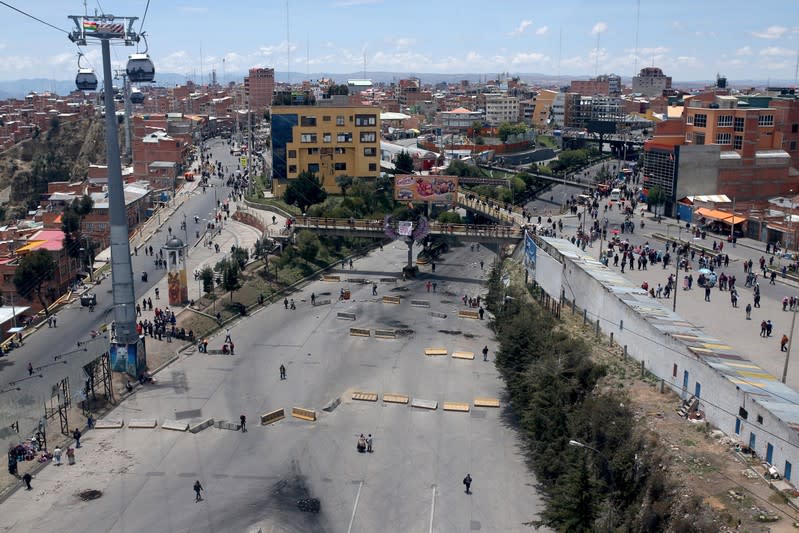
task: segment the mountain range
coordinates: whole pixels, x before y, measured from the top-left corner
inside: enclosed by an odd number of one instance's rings
[[[499,77],[497,73],[468,73],[454,74],[432,73],[381,72],[327,73],[323,72],[309,73],[291,72],[289,77],[286,72],[278,72],[274,73],[278,82],[297,81],[311,79],[329,78],[341,83],[349,79],[370,79],[376,83],[390,83],[413,76],[420,78],[422,82],[435,84],[442,82],[452,83],[467,79],[471,84]],[[53,92],[60,95],[69,94],[75,87],[73,80],[56,80],[41,78],[0,81],[0,100],[11,98],[22,98],[31,92]],[[587,79],[591,76],[566,74],[559,76],[540,73],[511,73],[502,76],[516,76],[527,83],[556,86],[567,85],[571,79]],[[743,88],[773,86],[797,86],[794,80],[764,80],[744,79],[742,80],[729,80],[729,86]],[[181,74],[156,72],[156,84],[168,87],[184,84],[190,77]],[[691,89],[712,85],[715,80],[694,80],[674,81],[673,85],[678,88]],[[242,82],[246,73],[227,74],[224,80],[217,80],[221,83],[233,81]],[[211,78],[210,74],[200,79],[194,79],[195,83],[208,83]],[[627,85],[631,85],[631,78],[622,76],[622,82]]]

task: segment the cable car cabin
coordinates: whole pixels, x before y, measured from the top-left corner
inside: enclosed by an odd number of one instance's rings
[[[98,81],[97,77],[92,69],[85,68],[81,68],[76,76],[75,82],[78,90],[85,91],[95,91],[98,86]]]
[[[130,81],[136,83],[147,82],[151,82],[154,80],[155,70],[154,65],[150,59],[148,54],[132,54],[129,58],[126,68],[126,72]]]
[[[135,104],[139,104],[143,103],[145,99],[145,95],[140,91],[132,91],[130,94],[130,99],[131,103]]]

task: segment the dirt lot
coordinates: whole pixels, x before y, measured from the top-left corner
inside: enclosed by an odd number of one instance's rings
[[[638,420],[657,436],[657,440],[669,451],[670,463],[662,466],[669,470],[674,478],[681,481],[681,490],[684,497],[696,494],[717,512],[720,520],[732,530],[756,532],[786,532],[799,530],[799,512],[788,503],[788,495],[771,488],[763,476],[764,470],[761,460],[738,452],[732,440],[717,433],[705,423],[689,421],[679,416],[676,410],[681,404],[679,396],[667,388],[661,393],[660,380],[650,374],[641,377],[640,367],[633,359],[623,360],[621,348],[617,345],[611,347],[606,337],[597,341],[592,326],[583,326],[581,317],[571,315],[567,308],[562,315],[567,327],[593,344],[595,357],[607,365],[609,373],[600,386],[615,389],[624,388],[630,396]]]

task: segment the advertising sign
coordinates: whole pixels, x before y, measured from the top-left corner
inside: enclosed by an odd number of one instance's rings
[[[456,201],[456,197],[458,185],[458,176],[410,175],[397,175],[395,178],[395,199],[402,201],[412,201],[451,204]]]
[[[413,223],[409,221],[400,221],[398,224],[398,234],[404,236],[411,236],[413,227]]]

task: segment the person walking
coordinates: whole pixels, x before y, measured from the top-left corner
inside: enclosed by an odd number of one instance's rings
[[[290,301],[290,306],[289,306],[291,310],[296,310],[296,306],[294,301],[293,298]]]
[[[61,448],[57,446],[54,450],[53,453],[53,457],[57,466],[60,466],[62,463],[61,459],[62,457],[62,452]]]
[[[484,268],[484,263],[481,259],[480,263],[480,267],[482,271]]]
[[[746,313],[746,318],[747,320],[751,320],[751,316],[752,306],[750,302],[746,307],[745,309]]]
[[[226,335],[224,341],[226,343],[232,342],[231,334],[231,330],[230,327],[227,327],[226,330]]]
[[[377,285],[378,284],[374,283],[372,285],[372,295],[375,296],[377,295]]]
[[[373,439],[372,434],[368,434],[368,437],[366,438],[367,448],[366,452],[372,453],[373,451]]]
[[[765,337],[766,335],[767,325],[765,320],[763,320],[762,322],[761,320],[760,331],[760,337]]]
[[[706,302],[710,302],[711,300],[711,288],[709,287],[705,287],[705,296],[704,301]]]
[[[781,352],[785,352],[787,351],[787,347],[789,340],[788,336],[784,333],[783,335],[780,342],[780,348]]]
[[[246,417],[243,413],[241,416],[240,414],[240,421],[241,431],[242,433],[246,432]]]
[[[315,305],[316,298],[314,293],[312,293],[310,299],[311,297],[311,301],[312,305]]]
[[[286,369],[284,365],[282,363],[279,368],[280,378],[281,380],[285,380],[286,378]]]
[[[471,494],[471,492],[470,488],[472,483],[472,479],[469,473],[468,472],[463,480],[463,484],[465,485],[465,493],[467,494]]]
[[[155,299],[158,300],[160,299],[160,292],[158,287],[156,287],[154,291],[155,295]]]
[[[68,465],[74,465],[75,463],[75,452],[74,448],[70,447],[68,447],[66,451],[67,461],[68,459]]]
[[[75,439],[76,443],[76,448],[80,448],[80,439],[82,435],[80,430],[77,427],[73,432],[73,438]]]
[[[484,361],[488,361],[488,353],[489,351],[487,345],[485,345],[482,351],[483,355],[483,359]]]
[[[766,337],[771,337],[772,332],[773,328],[773,324],[772,324],[771,320],[767,320],[766,323]]]
[[[33,366],[31,362],[28,363],[28,368],[29,376],[32,376],[34,372],[34,370]]]
[[[484,316],[484,309],[481,305],[478,310],[479,318],[481,320],[483,320]]]
[[[200,492],[204,491],[204,490],[199,480],[196,480],[195,485],[194,483],[193,489],[195,492],[195,502],[199,502],[203,499]]]
[[[288,306],[289,302],[288,303],[288,298],[284,298],[284,306],[286,310],[288,310]]]
[[[32,475],[29,473],[25,473],[22,477],[22,479],[26,486],[26,490],[32,490],[31,482],[32,480]]]

